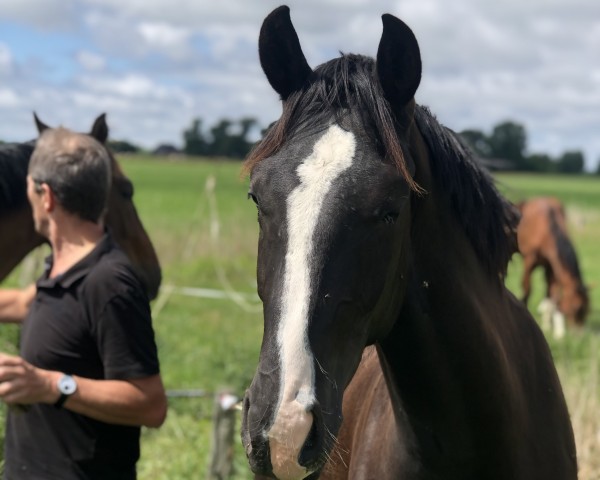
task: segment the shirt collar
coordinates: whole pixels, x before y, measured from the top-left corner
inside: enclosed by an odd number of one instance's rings
[[[112,236],[107,229],[94,249],[65,272],[53,278],[48,278],[53,265],[53,256],[49,255],[45,260],[44,268],[44,272],[41,278],[36,283],[37,288],[45,288],[49,289],[58,286],[67,289],[71,287],[78,280],[86,276],[89,272],[100,260],[102,256],[112,248],[113,244]]]

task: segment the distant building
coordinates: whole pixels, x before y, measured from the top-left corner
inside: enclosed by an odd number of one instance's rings
[[[499,158],[493,158],[477,157],[478,162],[489,170],[492,171],[503,171],[514,170],[515,166],[514,163],[510,160]]]
[[[163,156],[176,155],[182,154],[182,151],[173,145],[171,144],[162,144],[157,147],[151,152],[154,155],[159,155]]]

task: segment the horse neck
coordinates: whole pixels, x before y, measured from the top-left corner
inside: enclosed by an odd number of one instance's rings
[[[558,288],[552,287],[549,294],[558,296],[554,298],[558,303],[559,309],[566,315],[569,322],[576,324],[581,324],[584,322],[589,306],[589,298],[586,287],[581,276],[572,272],[568,269],[561,265],[553,268],[553,274]],[[577,312],[581,307],[586,313],[578,314]]]
[[[0,281],[7,277],[10,273],[24,258],[29,253],[34,249],[43,243],[43,238],[35,231],[33,223],[31,210],[27,205],[17,210],[7,213],[0,217]]]
[[[417,164],[417,182],[429,192],[423,198],[414,197],[410,248],[411,262],[403,305],[393,328],[386,338],[380,341],[378,348],[383,359],[382,364],[396,409],[411,409],[426,422],[435,422],[434,416],[450,411],[462,411],[470,404],[460,386],[469,382],[476,390],[474,397],[485,397],[491,385],[477,385],[469,379],[479,379],[481,365],[489,363],[491,375],[487,381],[492,381],[494,373],[506,378],[508,368],[504,363],[502,338],[513,334],[518,329],[513,314],[509,313],[512,305],[498,275],[490,273],[477,256],[443,194],[436,192],[427,161]],[[417,146],[412,158],[427,158],[426,148],[418,138],[411,143]]]
[[[574,295],[582,295],[581,292],[585,292],[585,287],[583,279],[581,275],[573,272],[558,262],[560,264],[553,267],[553,273],[556,280],[562,289]]]
[[[587,292],[575,252],[574,247],[568,238],[564,225],[561,230],[564,235],[563,243],[554,242],[555,247],[555,251],[548,254],[547,259],[550,265],[554,279],[560,290],[559,296],[568,304],[564,306],[569,310],[568,306],[575,297],[585,303],[589,303]],[[560,248],[564,249],[561,253]]]
[[[431,172],[428,149],[418,129],[412,128],[411,133],[412,156],[418,161],[415,179],[428,193],[413,198],[411,236],[411,268],[412,288],[416,288],[426,293],[427,302],[442,306],[442,319],[447,317],[446,312],[450,313],[456,310],[462,311],[468,306],[479,311],[479,299],[504,301],[506,292],[498,274],[489,270],[476,253],[453,209],[449,195],[445,193],[435,184]],[[414,297],[407,296],[408,303]]]

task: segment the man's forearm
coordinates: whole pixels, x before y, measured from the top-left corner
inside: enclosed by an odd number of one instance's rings
[[[158,375],[142,379],[125,381],[121,380],[95,380],[79,377],[75,377],[78,387],[76,393],[67,399],[63,407],[83,415],[108,423],[127,425],[137,425],[157,428],[162,424],[166,416],[167,405],[165,393],[160,376]],[[60,396],[57,389],[56,398]]]
[[[35,297],[36,289],[35,285],[32,285],[22,290],[16,289],[0,289],[0,322],[5,323],[19,323],[23,321],[27,315],[31,303]]]

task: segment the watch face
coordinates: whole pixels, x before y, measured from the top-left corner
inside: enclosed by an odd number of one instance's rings
[[[58,388],[61,393],[66,395],[70,395],[74,393],[77,389],[77,385],[73,377],[68,375],[64,375],[66,376],[61,377],[58,383]]]

